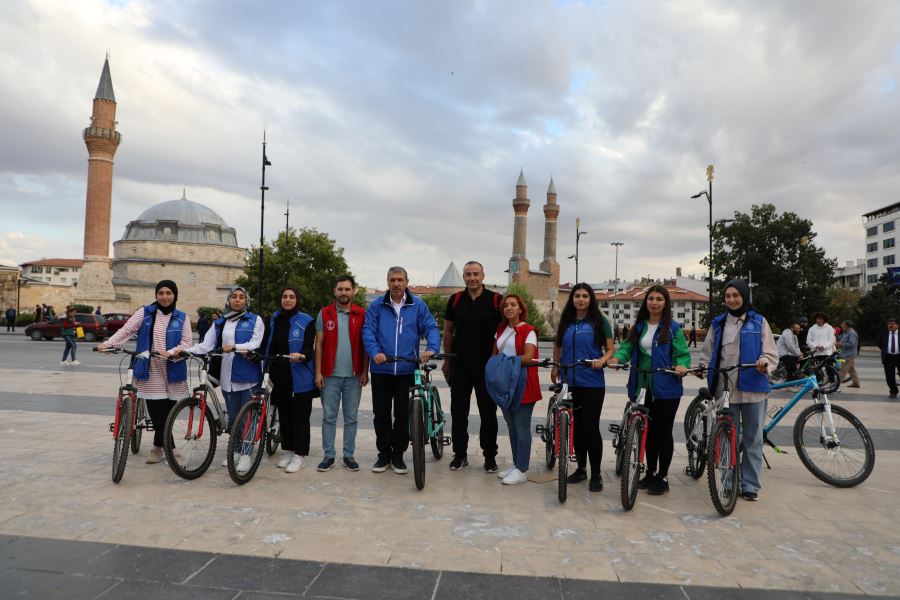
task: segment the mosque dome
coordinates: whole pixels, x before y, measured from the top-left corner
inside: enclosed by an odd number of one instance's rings
[[[161,202],[147,209],[127,225],[122,241],[166,241],[211,244],[237,247],[236,232],[214,211],[205,205],[183,198]]]

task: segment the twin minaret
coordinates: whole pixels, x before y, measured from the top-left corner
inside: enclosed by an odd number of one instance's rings
[[[522,169],[516,184],[516,195],[512,202],[514,213],[513,247],[509,265],[510,279],[515,282],[526,283],[529,276],[529,262],[526,256],[527,216],[530,205],[530,201],[527,195],[527,184]],[[545,219],[543,260],[540,264],[540,272],[559,278],[559,264],[556,257],[557,233],[557,220],[559,209],[555,184],[552,177],[546,195],[547,201],[543,208]]]

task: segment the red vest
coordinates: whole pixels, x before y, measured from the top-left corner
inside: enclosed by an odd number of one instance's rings
[[[330,376],[333,371],[338,341],[337,321],[337,311],[335,303],[322,308],[323,334],[323,348],[321,360],[321,371],[323,376]],[[365,359],[365,351],[361,339],[361,332],[365,319],[365,309],[351,303],[349,318],[349,332],[354,374],[359,377],[367,367]]]
[[[537,402],[542,399],[542,396],[538,374],[537,367],[533,367],[527,369],[525,390],[521,402],[523,404],[532,404]],[[522,322],[516,329],[515,342],[516,354],[521,357],[525,352],[525,343],[529,333],[533,331],[537,334],[535,328],[529,324]],[[500,340],[507,327],[507,323],[503,323],[498,326],[497,333],[497,340]],[[534,357],[537,360],[539,351],[536,346]],[[498,352],[501,350],[497,348]]]

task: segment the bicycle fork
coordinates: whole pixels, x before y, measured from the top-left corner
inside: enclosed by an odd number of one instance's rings
[[[136,403],[136,398],[132,392],[120,392],[116,405],[116,410],[114,420],[114,422],[109,425],[109,430],[112,434],[114,440],[119,436],[120,427],[123,425],[121,421],[121,414],[123,402],[127,400],[134,406]],[[134,429],[135,421],[135,410],[131,410],[131,421],[130,425],[132,430]]]
[[[555,439],[554,444],[554,449],[557,456],[561,458],[564,456],[568,460],[572,461],[577,460],[574,448],[574,430],[573,432],[574,423],[573,412],[571,408],[561,408],[555,412],[554,419],[554,434]],[[569,425],[567,429],[567,440],[563,441],[559,435],[559,421],[560,415],[565,412],[569,415],[568,421]],[[565,442],[567,452],[562,453],[562,446]]]

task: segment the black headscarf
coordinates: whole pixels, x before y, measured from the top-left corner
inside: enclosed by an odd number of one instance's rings
[[[735,310],[727,309],[730,314],[736,317],[739,317],[743,315],[752,308],[750,296],[750,288],[747,282],[742,279],[733,279],[727,283],[724,289],[733,288],[737,290],[741,296],[743,300],[741,307]]]
[[[285,286],[279,294],[279,303],[285,291],[293,291],[295,295],[296,301],[294,308],[289,310],[282,308],[284,307],[279,306],[280,313],[279,318],[289,318],[295,315],[299,310],[299,302],[300,296],[299,292],[295,287],[291,286]]]
[[[161,288],[167,288],[172,291],[174,298],[172,304],[167,307],[164,307],[155,302],[158,310],[163,314],[170,314],[176,307],[178,296],[178,288],[174,281],[170,280],[161,280],[156,284],[155,293],[158,293]]]

